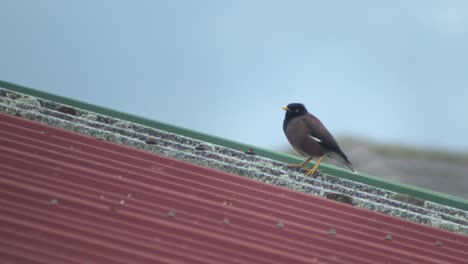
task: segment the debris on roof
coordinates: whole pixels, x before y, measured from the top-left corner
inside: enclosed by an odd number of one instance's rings
[[[299,169],[291,169],[284,163],[258,156],[251,150],[239,151],[207,142],[110,117],[54,102],[5,89],[0,89],[0,112],[17,116],[93,137],[97,139],[113,142],[161,155],[231,173],[304,193],[308,193],[386,214],[462,234],[468,234],[468,212],[463,210],[419,199],[415,200],[394,192],[326,174],[321,175],[315,178],[306,178]]]

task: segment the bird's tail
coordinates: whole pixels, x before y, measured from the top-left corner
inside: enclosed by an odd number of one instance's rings
[[[339,152],[332,152],[325,154],[331,158],[341,162],[351,170],[351,172],[355,174],[358,173],[356,169],[352,166],[352,164],[344,153],[340,150]]]
[[[351,163],[344,163],[351,171],[354,175],[355,174],[359,172],[353,167]]]

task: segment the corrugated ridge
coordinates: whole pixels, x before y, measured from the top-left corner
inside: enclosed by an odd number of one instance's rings
[[[392,199],[395,193],[327,175],[322,175],[315,179],[304,178],[302,172],[290,170],[283,164],[274,161],[213,145],[207,146],[209,150],[201,151],[194,149],[197,145],[206,143],[142,126],[121,121],[83,111],[43,100],[37,101],[33,98],[21,97],[15,101],[4,97],[5,104],[0,104],[0,110],[49,124],[123,144],[164,155],[245,176],[293,189],[325,196],[330,193],[339,193],[351,197],[354,204],[358,206],[408,219],[416,222],[428,224],[464,234],[468,233],[467,212],[423,201],[423,206],[418,206],[402,203]],[[155,143],[144,143],[152,141]]]
[[[46,233],[54,242],[66,238],[80,242],[84,245],[90,244],[99,249],[92,253],[113,263],[123,263],[135,254],[140,263],[155,261],[154,254],[171,259],[177,255],[177,261],[182,262],[193,258],[193,263],[218,263],[223,256],[233,256],[237,259],[252,263],[282,263],[286,261],[309,262],[316,257],[325,263],[382,263],[389,261],[400,263],[465,263],[468,238],[387,216],[310,196],[213,170],[162,157],[23,120],[1,115],[0,121],[1,197],[12,202],[1,202],[1,213],[11,218],[1,218],[2,226],[10,225],[24,236],[34,230]],[[160,245],[164,250],[152,251],[152,236],[145,237],[145,230],[165,230],[166,237],[180,237],[179,242],[189,237],[203,237],[204,245],[196,241],[186,242],[184,254],[180,254],[176,242]],[[110,258],[106,252],[117,249],[121,254],[116,258]],[[84,239],[86,233],[99,237],[98,241]],[[119,230],[142,230],[136,236]],[[336,237],[328,234],[330,227],[336,230]],[[392,234],[392,240],[383,239],[388,234]],[[172,217],[166,215],[171,211],[176,214]],[[434,245],[438,241],[444,245],[440,247]],[[121,246],[114,248],[110,241]],[[57,233],[57,227],[66,231]],[[275,226],[281,222],[285,228]]]

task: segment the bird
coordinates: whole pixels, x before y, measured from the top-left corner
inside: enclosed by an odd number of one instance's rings
[[[313,175],[317,170],[321,162],[324,158],[326,156],[339,161],[348,167],[353,173],[357,173],[348,158],[339,146],[337,142],[328,130],[317,117],[309,113],[305,106],[300,103],[291,103],[282,109],[286,111],[283,123],[283,130],[288,140],[294,149],[302,155],[308,158],[303,163],[297,164],[290,164],[289,167],[303,167],[307,171],[306,176]],[[318,158],[315,166],[311,169],[306,169],[305,165],[314,158]]]

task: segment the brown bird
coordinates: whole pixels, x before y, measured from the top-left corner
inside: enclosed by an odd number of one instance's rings
[[[343,152],[334,138],[320,120],[308,112],[304,105],[299,103],[292,103],[287,106],[282,108],[286,111],[283,127],[284,132],[288,140],[295,150],[307,158],[302,164],[291,164],[288,166],[297,167],[305,167],[307,163],[315,157],[319,157],[315,165],[312,169],[307,169],[306,177],[307,176],[314,174],[317,170],[325,155],[341,162],[349,168],[354,174],[356,171],[347,157]]]

